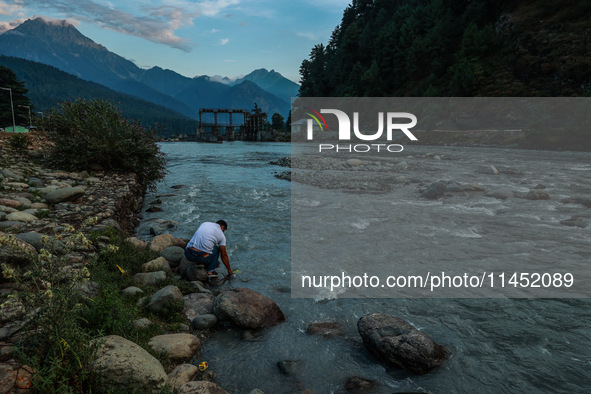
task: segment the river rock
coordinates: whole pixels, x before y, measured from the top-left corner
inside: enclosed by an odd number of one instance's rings
[[[177,333],[175,334],[158,335],[150,339],[149,345],[156,353],[164,353],[169,358],[173,360],[190,360],[200,346],[200,339],[194,335],[186,333]]]
[[[568,198],[561,201],[562,203],[567,204],[579,204],[583,205],[588,208],[591,208],[591,199],[576,197],[571,197],[573,198]]]
[[[199,370],[197,366],[190,364],[181,364],[176,367],[168,376],[168,384],[172,389],[173,393],[177,390],[182,386],[187,383],[191,381],[196,377],[199,372]]]
[[[419,374],[423,374],[441,365],[446,357],[446,349],[432,341],[428,336],[399,317],[381,313],[373,313],[360,318],[357,325],[359,333],[367,350],[380,360],[391,366],[401,368]]]
[[[154,324],[150,319],[146,318],[141,318],[136,320],[135,319],[134,324],[135,326],[140,329],[146,329],[152,325],[153,324]]]
[[[178,271],[181,276],[189,281],[198,281],[205,282],[209,280],[207,272],[202,265],[196,265],[196,263],[190,261],[184,257],[183,257],[178,267]]]
[[[446,190],[446,185],[442,182],[434,182],[428,186],[426,190],[421,193],[421,197],[433,200],[437,199],[442,196],[443,196]]]
[[[560,224],[565,226],[576,227],[584,228],[588,227],[591,223],[591,219],[588,217],[581,215],[576,215],[568,219],[564,220],[561,221]]]
[[[23,212],[14,212],[12,213],[11,213],[6,216],[6,220],[13,221],[28,223],[34,222],[35,221],[39,219],[35,216],[29,213]]]
[[[229,393],[216,384],[212,382],[206,381],[192,381],[185,384],[178,389],[177,394],[229,394]]]
[[[49,193],[45,197],[46,201],[51,204],[55,204],[63,202],[74,201],[85,194],[84,188],[80,187],[67,187],[55,190]]]
[[[181,306],[180,309],[184,308],[184,301],[183,296],[179,288],[173,285],[169,285],[161,289],[152,296],[148,305],[147,304],[147,309],[151,311],[156,313],[161,312],[166,308],[172,305],[177,305]]]
[[[348,159],[346,162],[347,165],[351,167],[357,167],[363,164],[363,161],[358,159]]]
[[[284,314],[274,301],[255,291],[247,288],[238,288],[223,292],[217,296],[214,302],[214,314],[222,321],[227,320],[239,327],[245,329],[260,329],[270,327],[280,323],[285,320]]]
[[[216,316],[212,314],[204,314],[202,315],[197,316],[191,321],[191,325],[193,329],[200,330],[205,330],[209,329],[213,327],[217,324],[218,321]]]
[[[214,296],[210,294],[206,293],[193,293],[188,295],[184,296],[184,310],[183,312],[188,321],[193,321],[197,316],[204,315],[213,314],[214,306]]]
[[[42,249],[45,249],[53,254],[63,255],[66,251],[65,245],[60,241],[51,236],[46,235],[35,232],[28,232],[24,233],[16,234],[15,237],[33,246],[38,252]]]
[[[123,292],[122,293],[128,296],[134,296],[138,294],[144,293],[145,292],[141,289],[137,287],[133,286],[130,286],[121,291]]]
[[[0,213],[10,214],[8,213],[18,212],[18,209],[17,209],[10,207],[2,205],[0,205]]]
[[[159,271],[172,272],[171,269],[169,262],[163,257],[159,257],[144,264],[143,264],[142,268],[143,272],[152,272]]]
[[[484,194],[486,195],[484,196],[491,197],[503,200],[515,197],[515,195],[511,190],[505,189],[499,189],[492,191]]]
[[[21,365],[14,360],[9,360],[8,362],[0,364],[0,393],[29,393],[33,391],[33,383],[36,372],[32,367],[25,365]]]
[[[155,271],[157,272],[145,273],[139,273],[133,276],[135,280],[143,285],[148,286],[156,285],[166,280],[166,272],[162,271]]]
[[[279,370],[282,374],[291,376],[295,374],[301,368],[302,362],[301,360],[282,360],[277,363]]]
[[[345,389],[347,392],[359,394],[368,393],[375,387],[376,383],[375,381],[359,377],[354,376],[347,379],[347,381],[345,385]]]
[[[172,246],[165,249],[160,252],[160,256],[164,257],[170,264],[170,265],[175,267],[179,265],[181,260],[184,256],[184,248],[177,246]]]
[[[4,262],[17,265],[25,265],[30,263],[35,260],[37,253],[33,246],[13,236],[0,232],[0,262]]]
[[[144,249],[147,247],[147,243],[138,239],[139,238],[134,237],[130,237],[126,239],[125,240],[125,241],[138,249]]]
[[[311,335],[316,335],[328,337],[342,336],[344,333],[342,329],[338,323],[334,322],[320,322],[318,323],[313,323],[309,325],[307,329],[307,333]]]
[[[543,190],[534,188],[529,191],[525,197],[525,199],[532,200],[550,200],[550,195],[549,197],[548,193]]]
[[[178,246],[184,248],[187,242],[179,238],[175,237],[170,234],[162,234],[154,237],[149,244],[149,249],[158,252],[160,252],[171,246]]]
[[[15,209],[17,209],[23,204],[13,199],[0,199],[0,206],[3,206]]]
[[[99,338],[100,347],[97,352],[95,360],[91,364],[91,370],[102,375],[102,389],[106,391],[110,390],[136,390],[140,392],[159,392],[167,382],[168,377],[159,361],[138,345],[126,339],[116,335]]]

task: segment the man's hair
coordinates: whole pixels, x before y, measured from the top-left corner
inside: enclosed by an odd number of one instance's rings
[[[218,220],[216,223],[221,226],[223,226],[227,229],[226,230],[228,229],[228,225],[227,225],[226,221],[222,220]]]

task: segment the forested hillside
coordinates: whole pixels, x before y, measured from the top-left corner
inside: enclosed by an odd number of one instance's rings
[[[83,80],[77,77],[59,70],[55,67],[14,57],[0,56],[0,64],[14,71],[20,81],[25,83],[30,101],[34,108],[34,113],[45,111],[53,107],[59,102],[79,98],[88,99],[101,98],[109,101],[117,105],[119,109],[126,118],[138,120],[145,126],[159,125],[163,135],[192,134],[196,132],[197,121],[163,107],[132,96],[114,91],[99,84]]]
[[[589,95],[591,91],[591,4],[588,0],[538,1],[494,0],[354,0],[344,13],[341,24],[335,28],[327,45],[317,44],[300,67],[301,81],[300,96],[578,96]]]

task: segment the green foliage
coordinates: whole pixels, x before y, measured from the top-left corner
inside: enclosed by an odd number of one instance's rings
[[[15,115],[15,121],[18,125],[21,119],[27,119],[28,123],[28,110],[22,106],[30,106],[29,98],[27,96],[28,91],[25,87],[25,83],[18,80],[16,74],[10,69],[0,65],[0,87],[12,89],[10,91],[4,90],[0,90],[0,127],[4,127],[13,124],[12,110],[14,109]],[[12,109],[10,98],[11,93],[12,95]]]
[[[285,125],[283,116],[282,115],[278,113],[274,113],[272,116],[272,128],[275,130],[284,130],[284,125]]]
[[[42,125],[48,131],[48,135],[53,145],[50,151],[49,159],[52,164],[74,170],[87,170],[91,164],[98,164],[109,171],[132,172],[136,174],[141,185],[145,187],[153,188],[158,180],[164,175],[165,159],[156,143],[156,133],[154,129],[146,130],[136,123],[131,123],[122,117],[114,105],[104,100],[96,99],[91,101],[81,100],[63,103],[44,117]]]

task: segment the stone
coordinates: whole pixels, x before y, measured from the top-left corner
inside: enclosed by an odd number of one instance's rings
[[[358,394],[369,393],[375,387],[376,383],[375,381],[359,377],[354,376],[347,379],[345,386],[345,391]]]
[[[167,234],[176,229],[178,225],[178,222],[169,220],[165,220],[150,226],[150,227],[149,231],[151,235],[158,236],[158,235]]]
[[[123,292],[122,293],[128,296],[135,296],[144,292],[143,290],[139,288],[134,286],[130,286],[121,291]]]
[[[51,204],[55,204],[65,202],[74,201],[79,198],[85,194],[85,189],[81,187],[67,187],[58,189],[51,192],[46,195],[45,198],[46,201]]]
[[[214,314],[222,321],[229,321],[240,328],[247,329],[259,329],[271,327],[280,323],[285,320],[284,314],[274,301],[255,291],[247,288],[238,288],[223,292],[217,296],[214,302]]]
[[[198,281],[205,282],[209,280],[207,272],[202,265],[196,265],[196,263],[190,261],[185,257],[183,257],[178,267],[178,271],[181,276],[191,282],[194,281]]]
[[[172,272],[169,262],[163,257],[159,257],[144,264],[143,264],[142,268],[144,272],[152,272],[159,271]]]
[[[138,249],[144,249],[147,247],[147,243],[138,239],[139,238],[134,237],[130,237],[124,240],[127,242]]]
[[[154,213],[155,212],[161,212],[163,211],[161,207],[154,205],[147,209],[146,208],[146,212]]]
[[[6,213],[7,214],[11,213],[18,212],[18,209],[3,205],[0,205],[0,212]]]
[[[76,290],[84,297],[92,299],[99,296],[100,294],[100,286],[97,282],[91,281],[87,281],[89,282],[82,283],[76,287]]]
[[[363,161],[358,159],[348,159],[346,162],[347,165],[351,167],[357,167],[363,164]]]
[[[187,383],[191,381],[196,377],[199,372],[199,370],[197,366],[190,364],[182,364],[177,366],[168,376],[168,384],[172,389],[173,393],[177,390],[182,386]]]
[[[145,329],[154,324],[152,321],[147,318],[141,318],[136,320],[135,319],[134,324],[135,326],[141,329]]]
[[[277,364],[278,367],[280,372],[285,375],[289,375],[290,376],[295,374],[301,366],[302,362],[301,360],[282,360],[284,361],[279,361]]]
[[[445,183],[441,182],[434,182],[428,186],[426,190],[421,193],[421,197],[433,200],[440,198],[444,194],[446,190],[446,186]]]
[[[166,272],[162,271],[155,271],[157,272],[145,273],[139,273],[133,276],[135,280],[143,285],[147,286],[151,286],[156,285],[166,280]]]
[[[379,359],[390,366],[407,370],[417,374],[424,374],[441,365],[447,357],[446,349],[432,341],[428,336],[399,317],[381,313],[373,313],[361,317],[357,324],[359,333],[367,350]]]
[[[180,262],[184,256],[184,248],[177,246],[171,246],[161,251],[160,254],[163,257],[169,262],[171,266],[177,266],[181,263]]]
[[[568,219],[560,221],[560,224],[566,226],[584,228],[588,227],[591,223],[591,219],[587,217],[579,215],[576,215]]]
[[[307,333],[311,335],[316,335],[328,337],[342,336],[344,333],[342,329],[338,323],[334,322],[321,322],[319,323],[313,323],[309,325],[307,329]]]
[[[147,304],[147,309],[151,311],[156,313],[161,312],[166,308],[172,305],[179,305],[179,309],[184,309],[184,301],[183,296],[179,288],[173,285],[169,285],[161,289],[152,296],[148,305]]]
[[[21,169],[13,168],[5,168],[0,171],[5,177],[10,179],[19,180],[24,178],[24,175]]]
[[[491,197],[503,200],[515,197],[515,194],[511,191],[507,189],[499,189],[492,191],[484,194],[486,195],[484,196]]]
[[[29,232],[25,233],[16,234],[15,237],[33,246],[38,253],[42,249],[46,250],[53,254],[62,255],[66,252],[66,248],[63,242],[60,241],[51,236],[35,232]]]
[[[12,213],[11,213],[6,216],[6,220],[19,222],[30,223],[35,221],[39,219],[35,216],[29,213],[23,212],[14,212]]]
[[[17,209],[21,207],[22,203],[16,200],[12,199],[0,199],[0,206],[11,207],[9,208]]]
[[[14,360],[10,360],[6,363],[0,364],[0,393],[28,393],[33,391],[33,383],[36,372],[34,369],[26,365],[20,365]]]
[[[229,393],[216,384],[212,382],[206,381],[192,381],[185,384],[178,389],[177,394],[229,394]]]
[[[33,246],[13,236],[0,232],[0,261],[17,265],[25,265],[31,263],[36,258],[37,252]]]
[[[168,358],[174,360],[190,360],[200,346],[200,341],[198,337],[194,335],[186,333],[178,333],[174,334],[159,335],[151,338],[148,345],[157,353],[163,353]]]
[[[102,375],[102,390],[136,390],[143,392],[159,392],[168,381],[167,375],[159,361],[138,345],[126,339],[116,335],[112,335],[97,339],[100,345],[95,358],[91,363],[91,370]]]
[[[5,221],[0,222],[0,230],[17,230],[27,225],[23,222],[5,220]]]
[[[198,316],[202,315],[213,314],[214,304],[214,296],[210,294],[204,293],[193,293],[188,295],[184,296],[184,310],[183,312],[188,321],[192,321]]]
[[[158,252],[160,252],[169,247],[174,246],[185,247],[186,243],[185,241],[179,238],[175,237],[170,234],[162,234],[154,237],[149,244],[149,249]]]
[[[568,198],[561,201],[562,203],[567,204],[580,204],[588,208],[591,208],[591,199],[585,198],[575,197],[571,197],[573,198]]]
[[[193,329],[200,330],[206,330],[212,328],[216,325],[218,321],[216,316],[212,314],[203,314],[205,315],[201,315],[197,316],[192,320],[191,325]]]
[[[550,196],[544,191],[540,189],[535,189],[530,190],[525,197],[525,199],[532,200],[550,200]]]

